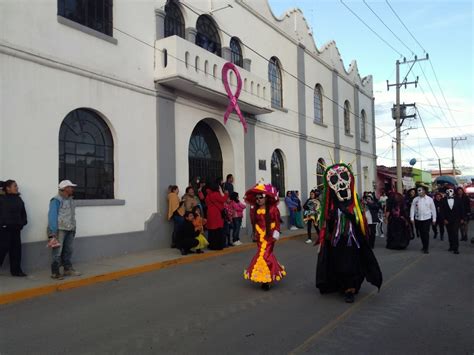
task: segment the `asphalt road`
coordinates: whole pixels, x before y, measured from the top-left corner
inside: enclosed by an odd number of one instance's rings
[[[191,264],[178,266],[123,279],[46,296],[0,307],[0,354],[233,354],[277,354],[300,353],[325,354],[472,354],[474,350],[474,244],[461,242],[460,255],[449,254],[447,241],[432,240],[431,254],[420,254],[420,239],[412,242],[407,251],[392,251],[384,249],[384,239],[379,239],[375,250],[384,275],[384,284],[380,293],[365,282],[354,304],[346,304],[340,295],[320,295],[315,288],[316,248],[304,244],[302,238],[277,244],[276,256],[287,268],[288,276],[268,292],[243,279],[242,274],[254,251],[228,255]]]

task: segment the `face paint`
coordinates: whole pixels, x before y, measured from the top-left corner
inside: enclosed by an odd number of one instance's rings
[[[418,187],[417,192],[419,196],[424,196],[425,192],[423,188],[419,188]]]
[[[446,191],[448,198],[454,198],[454,189],[447,189]]]
[[[347,201],[351,200],[352,196],[350,188],[351,187],[352,177],[350,171],[344,166],[337,165],[332,168],[328,170],[326,178],[329,186],[335,193],[339,201]]]

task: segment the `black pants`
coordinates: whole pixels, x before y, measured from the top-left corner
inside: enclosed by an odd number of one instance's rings
[[[219,229],[212,229],[214,230],[209,229],[208,232],[208,239],[209,243],[208,248],[211,250],[222,250],[225,246],[225,237],[223,233],[223,229],[221,228]]]
[[[459,222],[455,221],[450,223],[446,225],[447,232],[449,240],[450,250],[454,251],[458,251],[459,247],[459,239],[458,234],[459,226]]]
[[[316,223],[315,224],[311,218],[307,223],[307,233],[308,239],[311,239],[312,237],[311,232],[312,234],[312,228],[314,225],[314,228],[317,234],[317,239],[319,236],[319,229]]]
[[[437,220],[436,224],[432,226],[433,231],[435,235],[434,234],[435,239],[438,234],[438,227],[439,229],[440,239],[442,240],[444,236],[444,221],[440,219],[441,220]]]
[[[369,224],[369,236],[368,243],[371,249],[374,249],[375,244],[376,230],[376,224]]]
[[[430,219],[422,221],[416,220],[415,223],[416,228],[419,232],[423,247],[423,250],[428,251],[429,247],[429,237],[430,225],[433,221]]]
[[[10,272],[13,274],[20,273],[22,272],[21,265],[21,230],[16,227],[8,227],[4,228],[0,228],[0,266],[2,265],[6,255],[9,254],[10,260]]]
[[[186,252],[188,252],[193,248],[197,246],[198,246],[199,242],[197,239],[193,238],[189,238],[181,240],[180,240],[178,244],[180,248]]]

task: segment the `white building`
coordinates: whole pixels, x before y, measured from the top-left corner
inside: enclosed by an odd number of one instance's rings
[[[2,0],[0,6],[0,179],[13,178],[19,183],[27,208],[29,222],[23,233],[23,261],[30,268],[49,264],[45,245],[48,201],[55,194],[58,181],[66,178],[78,183],[78,226],[75,257],[79,260],[168,246],[170,242],[170,225],[166,222],[168,185],[176,183],[183,191],[192,175],[212,177],[234,174],[236,191],[242,193],[260,178],[278,185],[281,190],[300,190],[304,199],[317,184],[317,160],[350,162],[358,175],[357,188],[359,192],[373,189],[376,167],[372,77],[361,78],[354,60],[346,71],[334,41],[318,48],[301,11],[295,8],[277,19],[266,0],[155,1],[107,0],[54,0],[32,1]],[[228,60],[237,63],[243,83],[239,104],[250,126],[246,135],[235,113],[225,126],[222,119],[228,103],[221,76],[221,68]],[[235,77],[231,76],[231,85],[235,91]]]

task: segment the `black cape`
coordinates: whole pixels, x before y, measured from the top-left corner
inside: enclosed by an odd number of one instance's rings
[[[325,240],[318,256],[316,275],[316,286],[322,294],[339,291],[343,292],[349,288],[355,288],[357,293],[365,279],[380,290],[383,280],[380,268],[376,258],[366,239],[362,234],[359,228],[355,226],[355,220],[351,218],[351,221],[356,238],[359,244],[359,248],[353,241],[351,246],[347,246],[347,236],[342,236],[336,246],[332,245],[330,240]]]

